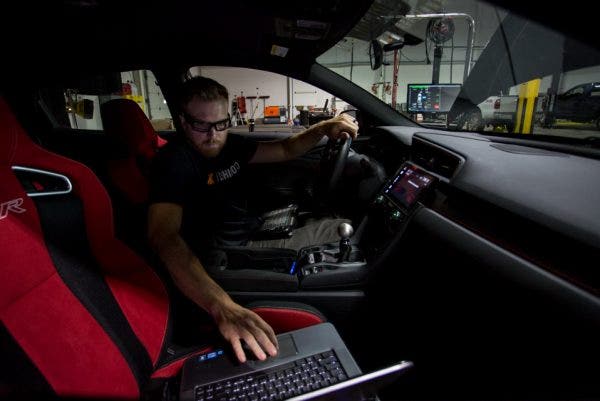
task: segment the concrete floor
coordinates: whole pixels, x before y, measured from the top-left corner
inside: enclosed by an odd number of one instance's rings
[[[600,131],[592,124],[586,124],[566,123],[562,124],[558,123],[552,128],[545,128],[538,126],[534,126],[533,134],[544,135],[549,135],[564,136],[583,139],[591,137],[600,138]]]

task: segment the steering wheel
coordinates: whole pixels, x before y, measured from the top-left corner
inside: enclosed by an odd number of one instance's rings
[[[333,194],[339,182],[345,167],[350,148],[352,142],[352,138],[342,139],[331,139],[330,137],[322,153],[320,168],[321,168],[321,182],[322,188],[325,198],[329,199]]]

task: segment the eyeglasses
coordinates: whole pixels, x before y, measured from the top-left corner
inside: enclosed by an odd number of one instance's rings
[[[199,120],[196,119],[187,113],[182,111],[182,114],[187,124],[189,124],[193,131],[202,133],[206,133],[210,131],[213,127],[217,131],[222,131],[226,129],[231,127],[231,118],[229,112],[227,118],[213,123]]]

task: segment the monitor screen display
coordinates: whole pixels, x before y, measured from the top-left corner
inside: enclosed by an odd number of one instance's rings
[[[385,190],[385,193],[406,209],[410,208],[418,199],[421,193],[434,182],[436,178],[426,172],[411,164],[408,163],[403,165],[399,172],[394,179]]]
[[[407,97],[407,108],[408,112],[419,113],[445,113],[449,112],[461,89],[461,84],[408,84]]]

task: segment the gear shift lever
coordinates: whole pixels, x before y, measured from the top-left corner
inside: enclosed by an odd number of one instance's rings
[[[341,238],[339,245],[338,263],[344,262],[348,261],[352,247],[350,243],[350,237],[353,235],[354,231],[353,227],[347,223],[341,223],[338,227],[338,233]]]

